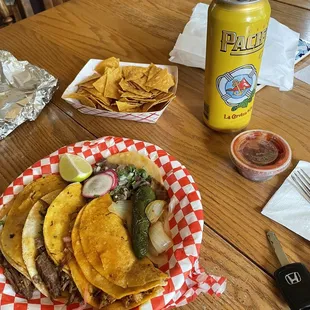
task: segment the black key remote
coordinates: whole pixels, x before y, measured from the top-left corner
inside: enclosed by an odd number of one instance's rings
[[[277,285],[281,292],[284,298],[288,304],[291,310],[310,310],[310,273],[305,266],[301,263],[289,263],[289,262],[283,250],[279,241],[276,236],[274,232],[268,232],[267,236],[275,252],[282,267],[275,271],[274,275]]]

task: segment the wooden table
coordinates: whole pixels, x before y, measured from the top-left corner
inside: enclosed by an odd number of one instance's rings
[[[168,55],[173,47],[178,35],[183,29],[197,1],[193,0],[130,1],[110,0],[73,0],[62,5],[30,18],[0,31],[1,48],[11,51],[17,58],[24,59],[47,70],[59,78],[60,86],[52,101],[44,110],[36,121],[23,124],[0,143],[0,193],[16,177],[31,164],[62,146],[81,140],[92,139],[106,135],[123,136],[148,141],[160,146],[176,157],[189,169],[197,183],[202,194],[205,214],[205,225],[201,261],[208,273],[228,276],[227,290],[221,298],[203,295],[183,309],[287,309],[275,286],[272,274],[279,264],[267,242],[265,231],[271,229],[277,233],[290,260],[303,262],[310,268],[310,243],[259,213],[299,160],[310,160],[310,90],[309,86],[297,80],[291,92],[281,92],[268,86],[257,94],[254,112],[249,128],[262,128],[276,132],[287,139],[293,150],[293,161],[289,170],[265,183],[253,183],[240,176],[235,170],[229,158],[228,149],[234,135],[215,133],[203,125],[202,118],[204,71],[179,65],[179,82],[177,98],[165,112],[156,125],[146,124],[96,117],[80,114],[59,97],[89,58],[104,58],[114,55],[125,61],[168,64]],[[310,10],[309,1],[303,0],[296,1],[296,6],[290,5],[288,0],[271,1],[272,16],[301,34],[304,39],[310,40]],[[310,65],[309,59],[301,63],[299,67]]]

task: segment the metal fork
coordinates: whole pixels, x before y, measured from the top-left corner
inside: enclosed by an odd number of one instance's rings
[[[308,201],[310,202],[310,179],[309,175],[302,169],[300,169],[292,173],[291,177],[295,186],[296,186],[298,190],[305,194]]]

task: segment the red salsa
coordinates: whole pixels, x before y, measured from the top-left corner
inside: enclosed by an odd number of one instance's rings
[[[281,140],[274,135],[268,132],[257,131],[253,131],[247,135],[241,135],[237,140],[234,146],[234,150],[235,154],[239,160],[248,165],[253,167],[256,166],[263,168],[274,168],[283,161],[288,154]]]

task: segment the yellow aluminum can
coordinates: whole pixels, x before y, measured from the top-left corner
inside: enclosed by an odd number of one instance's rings
[[[260,68],[266,36],[271,10],[268,0],[213,0],[209,7],[208,16],[207,43],[205,78],[204,111],[204,122],[211,128],[218,131],[228,132],[239,131],[246,127],[250,121],[252,112],[258,75]]]

